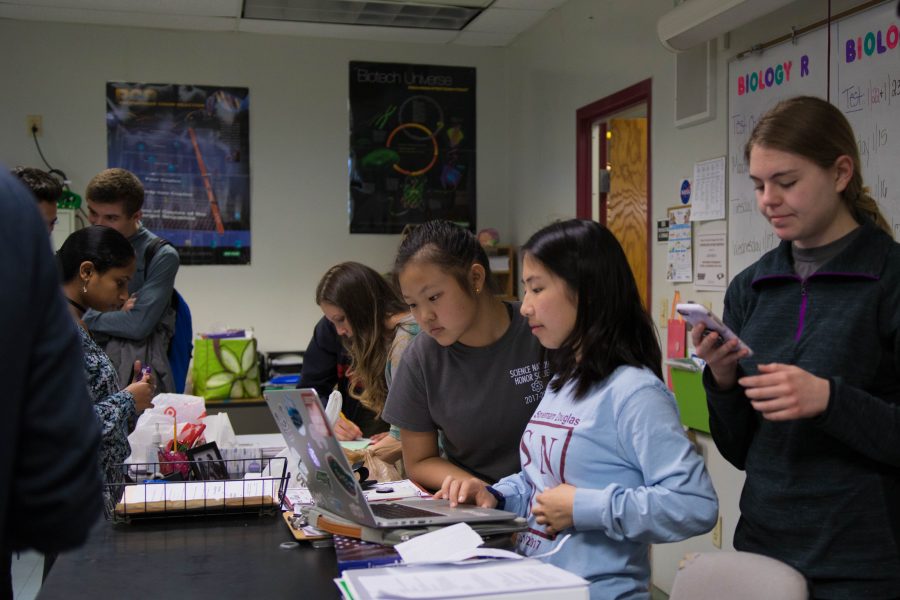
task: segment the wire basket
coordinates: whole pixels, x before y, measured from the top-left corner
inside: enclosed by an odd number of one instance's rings
[[[284,499],[288,481],[287,458],[274,457],[269,459],[249,458],[215,461],[170,461],[166,463],[123,463],[115,466],[115,476],[105,484],[109,496],[118,499],[110,516],[114,522],[128,522],[135,518],[163,518],[248,513],[271,514],[279,510]],[[180,474],[183,479],[178,481],[152,478],[151,473],[155,473],[163,465]]]

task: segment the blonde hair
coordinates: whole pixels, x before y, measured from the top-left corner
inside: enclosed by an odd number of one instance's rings
[[[394,331],[385,324],[386,319],[393,315],[407,312],[408,308],[385,278],[371,268],[356,262],[345,262],[332,267],[323,276],[316,289],[316,304],[328,303],[336,306],[345,314],[353,333],[347,345],[351,358],[350,372],[351,378],[350,395],[358,400],[367,408],[380,416],[387,397],[387,384],[385,378],[385,370]],[[357,391],[357,383],[363,387]]]
[[[853,163],[853,174],[841,196],[854,218],[861,223],[866,218],[893,237],[891,228],[868,189],[863,184],[858,146],[851,126],[841,111],[833,105],[822,99],[808,96],[798,96],[780,102],[763,116],[754,128],[745,147],[745,160],[749,163],[751,149],[757,145],[798,155],[806,158],[824,169],[830,169],[841,155],[849,156]]]

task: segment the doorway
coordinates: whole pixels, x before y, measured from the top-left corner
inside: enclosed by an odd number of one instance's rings
[[[623,247],[645,307],[649,307],[651,288],[651,170],[649,135],[651,122],[651,80],[649,79],[579,109],[576,114],[577,122],[576,157],[577,197],[576,215],[580,218],[595,220],[608,227]]]

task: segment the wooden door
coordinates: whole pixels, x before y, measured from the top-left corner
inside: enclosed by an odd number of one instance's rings
[[[649,264],[647,232],[648,214],[648,195],[647,191],[648,173],[647,118],[630,119],[612,119],[608,122],[609,140],[607,160],[610,167],[610,187],[606,199],[606,224],[622,245],[635,278],[640,295],[645,307],[649,307],[647,285]]]

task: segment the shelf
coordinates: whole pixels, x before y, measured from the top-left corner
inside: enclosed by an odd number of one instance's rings
[[[501,245],[493,248],[487,249],[489,262],[491,270],[500,291],[499,296],[505,300],[518,300],[516,274],[516,255],[515,250],[512,246],[506,245]]]

